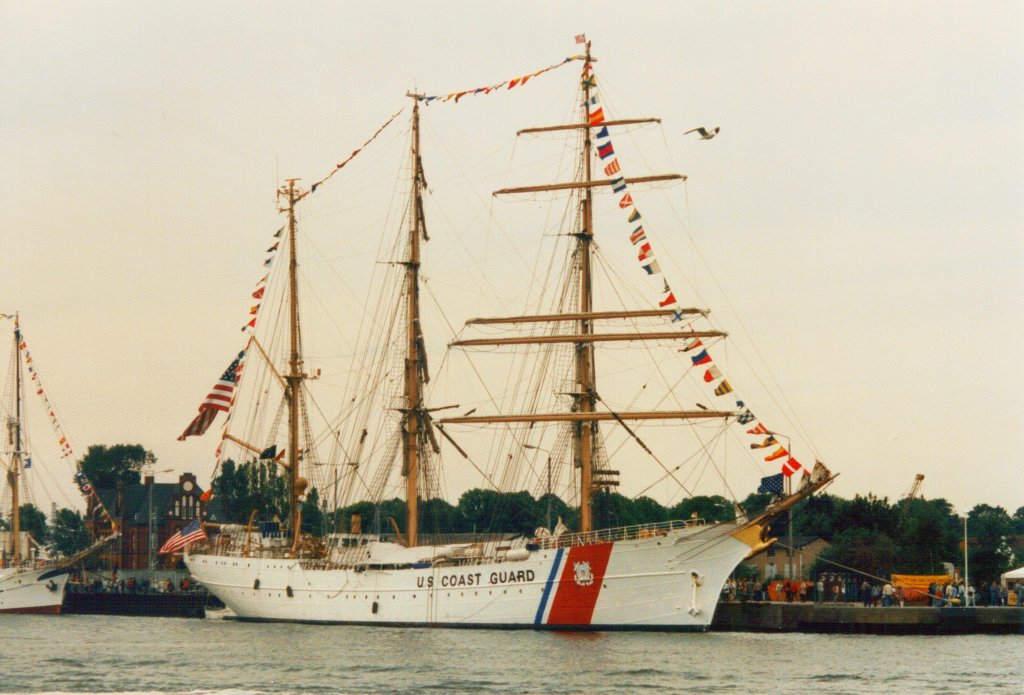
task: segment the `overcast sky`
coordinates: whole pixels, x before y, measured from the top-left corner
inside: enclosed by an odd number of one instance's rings
[[[793,450],[819,456],[842,474],[833,492],[898,497],[924,472],[924,496],[948,498],[960,511],[982,501],[1015,510],[1024,504],[1019,396],[1024,386],[1024,138],[1024,4],[1017,2],[516,2],[236,3],[0,2],[0,205],[4,242],[0,260],[0,311],[19,311],[38,369],[78,452],[95,443],[140,442],[157,454],[160,469],[189,470],[208,481],[216,437],[175,442],[203,394],[240,346],[239,330],[269,234],[280,225],[273,192],[285,175],[317,181],[407,102],[406,89],[440,93],[487,85],[543,68],[577,52],[573,36],[584,31],[593,42],[603,97],[615,117],[660,116],[649,163],[687,173],[683,226],[655,231],[669,279],[684,305],[704,300],[754,362],[770,402],[754,398],[762,385],[733,379],[758,414],[792,410],[802,431]],[[548,72],[522,90],[427,108],[426,136],[442,140],[447,167],[468,172],[513,139],[514,128],[554,124],[571,109],[577,67]],[[718,138],[704,143],[681,133],[698,125],[721,126]],[[473,207],[487,208],[493,188],[462,191]],[[742,498],[765,467],[734,486]],[[435,249],[449,219],[432,220]],[[402,137],[409,125],[402,118],[385,140]],[[49,433],[40,425],[32,437],[41,444]],[[505,172],[502,181],[536,184]]]

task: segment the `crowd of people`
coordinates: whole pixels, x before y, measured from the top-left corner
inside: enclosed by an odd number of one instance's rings
[[[773,580],[765,582],[745,579],[737,580],[730,578],[723,589],[722,599],[728,601],[770,601],[834,603],[860,602],[864,607],[884,607],[903,606],[911,602],[939,607],[956,605],[965,606],[1024,606],[1024,581],[1012,587],[1003,586],[996,582],[982,584],[981,592],[976,592],[974,586],[960,582],[934,583],[929,586],[926,595],[920,590],[905,589],[890,582],[874,582],[864,578],[859,584],[851,574],[821,574],[814,582],[799,580]]]
[[[119,577],[116,571],[106,578],[95,574],[92,579],[83,578],[74,573],[69,579],[67,590],[75,592],[124,594],[189,592],[196,589],[188,577],[184,577],[176,584],[174,580],[169,578],[163,580],[147,577],[136,578],[135,576]]]

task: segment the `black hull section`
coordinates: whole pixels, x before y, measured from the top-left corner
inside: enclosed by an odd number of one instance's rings
[[[205,606],[207,597],[205,593],[171,594],[119,594],[76,592],[69,591],[65,594],[62,613],[66,614],[89,615],[109,615],[155,617],[205,618]]]

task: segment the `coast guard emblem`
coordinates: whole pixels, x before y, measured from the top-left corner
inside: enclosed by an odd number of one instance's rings
[[[590,586],[594,580],[589,561],[580,562],[574,563],[574,578],[577,585],[582,586]]]

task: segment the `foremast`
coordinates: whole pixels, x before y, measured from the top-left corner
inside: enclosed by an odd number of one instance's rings
[[[587,41],[581,93],[581,118],[578,123],[525,129],[516,134],[568,130],[582,130],[582,142],[580,150],[579,181],[503,189],[494,194],[509,194],[567,190],[581,190],[579,224],[575,257],[579,270],[579,281],[575,311],[571,313],[476,319],[469,322],[474,324],[566,322],[573,321],[577,329],[573,335],[542,335],[522,337],[454,341],[451,346],[464,346],[567,343],[574,343],[574,366],[576,387],[570,412],[455,417],[442,419],[441,424],[469,423],[566,422],[572,425],[574,466],[579,470],[580,500],[580,533],[593,531],[592,498],[594,490],[614,483],[606,477],[595,478],[595,454],[597,450],[598,422],[605,421],[728,418],[733,412],[704,410],[690,411],[596,412],[599,397],[596,386],[595,342],[647,340],[672,340],[725,336],[721,331],[681,331],[634,333],[595,333],[594,322],[602,319],[701,314],[706,314],[703,310],[690,308],[677,311],[595,311],[593,305],[593,189],[614,184],[611,179],[594,180],[592,169],[593,153],[592,128],[659,122],[659,118],[643,118],[592,122],[589,107],[593,82],[591,44]],[[681,174],[664,174],[624,179],[629,184],[686,179]]]

